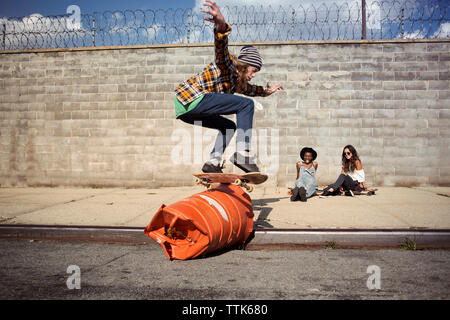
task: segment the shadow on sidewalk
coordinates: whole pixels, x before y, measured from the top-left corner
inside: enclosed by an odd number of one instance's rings
[[[285,199],[281,197],[279,198],[271,198],[252,200],[252,204],[254,212],[255,211],[260,211],[260,213],[257,220],[256,220],[254,224],[254,228],[273,228],[273,225],[270,224],[267,219],[273,208],[266,205],[268,204],[278,202],[282,199]]]

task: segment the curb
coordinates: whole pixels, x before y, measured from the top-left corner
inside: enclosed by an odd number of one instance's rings
[[[450,248],[450,230],[445,229],[425,230],[399,229],[269,229],[255,229],[252,235],[247,241],[246,250],[277,250],[325,248],[361,248],[365,249],[400,248],[408,243],[416,248],[433,248],[446,249]],[[125,244],[157,244],[144,234],[144,228],[140,227],[75,226],[47,225],[0,225],[0,239],[15,239],[63,241],[98,242]]]
[[[450,230],[445,229],[423,230],[401,229],[275,229],[271,230],[263,229],[256,229],[254,238],[248,244],[248,250],[269,249],[295,249],[320,247],[333,248],[400,248],[407,245],[414,246],[417,248],[450,248]]]
[[[56,225],[52,226],[46,225],[0,225],[0,239],[15,239],[60,241],[100,242],[123,244],[139,244],[156,243],[150,238],[144,234],[144,228],[138,227],[116,227],[94,226],[66,226]]]

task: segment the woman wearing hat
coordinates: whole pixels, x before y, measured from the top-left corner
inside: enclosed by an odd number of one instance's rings
[[[316,174],[318,163],[314,161],[317,156],[317,152],[313,149],[309,147],[306,147],[301,150],[300,155],[302,162],[297,162],[296,167],[297,171],[297,175],[294,189],[292,190],[291,201],[295,201],[299,200],[303,202],[306,202],[308,198],[314,195],[318,186],[316,179]]]
[[[176,118],[188,123],[219,130],[214,147],[210,154],[210,158],[202,167],[202,172],[222,172],[220,165],[224,151],[237,128],[236,145],[236,151],[229,160],[245,172],[256,172],[260,170],[250,152],[254,107],[253,99],[234,95],[234,93],[240,93],[249,96],[258,96],[267,97],[283,87],[278,83],[270,87],[257,86],[249,83],[256,74],[262,67],[262,60],[256,48],[250,45],[244,46],[237,57],[228,52],[228,36],[231,32],[231,26],[227,24],[216,3],[210,0],[206,0],[204,5],[210,8],[201,11],[212,16],[204,19],[214,24],[215,61],[204,68],[202,72],[181,83],[176,89],[175,108]],[[237,124],[222,115],[236,114]]]

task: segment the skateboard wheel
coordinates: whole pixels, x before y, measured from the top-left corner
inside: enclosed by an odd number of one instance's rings
[[[253,191],[253,186],[247,186],[247,190],[249,193]]]
[[[241,179],[236,179],[234,182],[235,185],[240,186],[242,185],[242,183]]]
[[[206,186],[208,191],[209,190],[210,190],[214,187],[210,184],[207,184]]]
[[[196,178],[195,183],[197,184],[201,184],[202,182],[203,181],[199,178]]]

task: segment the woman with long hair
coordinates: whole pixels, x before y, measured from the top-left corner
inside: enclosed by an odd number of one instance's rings
[[[354,195],[353,191],[357,191],[359,192],[367,189],[365,181],[365,173],[361,161],[357,152],[355,148],[351,144],[344,147],[342,154],[342,168],[341,173],[337,180],[332,184],[328,185],[323,191],[322,196],[337,195],[343,192],[348,196],[352,196]]]
[[[210,158],[202,167],[202,172],[222,172],[221,160],[224,152],[232,137],[237,129],[236,144],[236,151],[229,160],[239,168],[246,172],[255,172],[259,171],[255,158],[250,151],[254,110],[254,103],[252,99],[233,94],[240,93],[247,96],[258,96],[267,97],[283,87],[279,84],[264,87],[249,83],[262,68],[262,59],[256,48],[250,44],[241,48],[239,55],[231,55],[228,50],[228,36],[231,32],[231,26],[227,24],[216,3],[210,0],[206,0],[204,4],[209,9],[201,10],[211,16],[204,19],[214,24],[214,37],[215,61],[204,68],[202,72],[181,83],[175,90],[176,96],[174,101],[176,118],[191,124],[219,130],[214,147],[210,154]],[[236,124],[222,115],[236,114]]]

